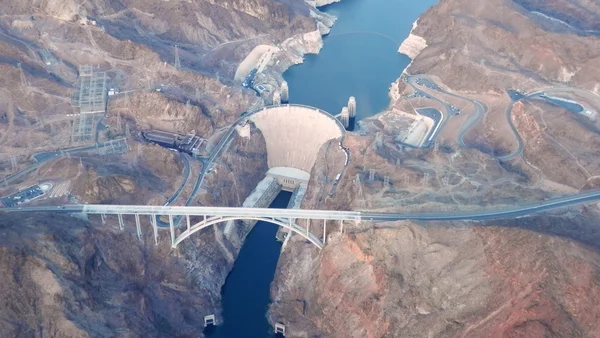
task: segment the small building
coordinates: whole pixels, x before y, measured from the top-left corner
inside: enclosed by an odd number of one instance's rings
[[[183,152],[195,156],[199,153],[199,149],[205,140],[195,135],[195,133],[191,133],[187,135],[183,135],[157,130],[148,131],[142,132],[142,136],[146,141],[154,143],[167,148]]]

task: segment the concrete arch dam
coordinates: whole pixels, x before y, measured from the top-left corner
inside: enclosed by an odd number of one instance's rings
[[[316,162],[322,146],[332,140],[340,139],[340,151],[343,151],[341,144],[345,129],[337,119],[328,113],[313,107],[289,104],[266,107],[248,117],[261,132],[266,143],[268,171],[265,178],[260,182],[243,203],[243,207],[250,208],[264,208],[269,206],[281,190],[294,192],[288,205],[288,209],[299,209],[302,202],[310,179],[310,174]],[[229,220],[225,228],[225,235],[229,234],[233,226],[233,220]],[[257,221],[248,219],[242,222],[252,226]],[[286,238],[290,236],[293,231],[288,231]],[[282,231],[295,230],[291,228]],[[243,128],[249,128],[246,124]]]
[[[338,120],[328,113],[313,107],[298,105],[279,105],[267,107],[254,114],[249,118],[262,133],[266,143],[268,162],[268,168],[292,168],[300,170],[309,175],[315,163],[321,147],[330,140],[343,137],[345,130]]]

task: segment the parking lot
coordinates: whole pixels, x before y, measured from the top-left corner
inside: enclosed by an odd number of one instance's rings
[[[33,185],[18,192],[8,196],[0,198],[0,200],[5,207],[13,207],[30,201],[40,197],[44,195],[45,193],[44,189],[39,185]]]

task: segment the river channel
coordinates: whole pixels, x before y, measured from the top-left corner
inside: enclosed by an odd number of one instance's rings
[[[273,330],[265,316],[270,302],[270,284],[274,276],[282,244],[276,240],[275,236],[278,230],[278,225],[264,222],[258,222],[246,238],[238,256],[222,290],[222,302],[224,323],[216,328],[208,337],[214,338],[269,337],[274,336]],[[270,208],[285,208],[291,197],[291,193],[282,191],[271,204]]]
[[[410,62],[408,57],[397,52],[400,44],[408,35],[415,20],[437,1],[433,0],[344,0],[320,9],[339,18],[328,36],[324,37],[324,47],[318,55],[307,55],[303,64],[292,67],[284,75],[290,87],[290,102],[317,107],[336,115],[347,102],[350,95],[357,98],[357,120],[371,116],[385,109],[389,104],[388,91],[391,83],[395,81]],[[216,338],[235,338],[246,337],[257,338],[273,336],[273,330],[265,317],[270,299],[270,284],[274,276],[282,244],[276,241],[277,225],[259,222],[247,237],[231,272],[222,290],[223,322],[207,337]],[[270,207],[286,207],[291,194],[282,192]]]

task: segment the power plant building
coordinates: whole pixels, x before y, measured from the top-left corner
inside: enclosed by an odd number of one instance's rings
[[[182,135],[163,131],[153,130],[142,132],[143,138],[149,142],[157,144],[166,148],[177,150],[194,156],[198,151],[200,146],[203,144],[204,140],[194,134]]]

